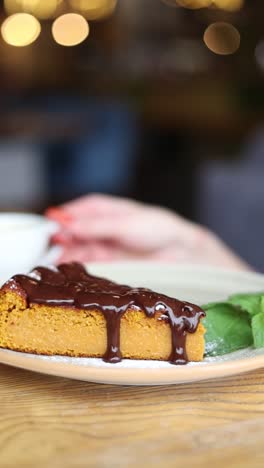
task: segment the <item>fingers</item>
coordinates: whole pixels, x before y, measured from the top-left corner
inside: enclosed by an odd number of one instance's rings
[[[130,249],[133,254],[138,252],[143,254],[160,248],[169,245],[176,240],[180,243],[189,243],[195,231],[195,229],[175,215],[158,208],[136,208],[132,213],[126,212],[121,216],[75,217],[69,222],[64,221],[64,237],[70,237],[78,242],[105,242],[105,241],[114,243],[125,249]],[[55,238],[60,241],[60,236]]]
[[[58,209],[62,211],[67,216],[73,217],[77,218],[83,216],[89,217],[104,216],[111,216],[122,215],[125,213],[129,212],[137,206],[138,204],[134,201],[123,198],[116,197],[108,195],[93,194],[91,195],[85,196],[60,206]]]
[[[182,246],[186,245],[191,246],[196,244],[197,227],[179,216],[162,208],[149,206],[132,201],[106,195],[89,195],[56,208],[49,209],[47,213],[50,218],[59,222],[63,228],[64,237],[58,236],[54,238],[60,243],[68,243],[68,239],[77,243],[111,242],[123,249],[130,250],[132,256],[138,254],[143,255],[170,245],[176,241]]]
[[[69,228],[73,237],[83,242],[109,242],[125,249],[130,250],[132,254],[139,253],[143,253],[157,249],[170,242],[172,234],[171,225],[166,226],[167,220],[163,222],[163,217],[161,220],[155,216],[149,216],[143,212],[135,215],[125,215],[119,218],[109,217],[99,217],[95,219],[77,219],[71,222]]]
[[[125,218],[119,220],[112,217],[107,218],[103,217],[99,217],[98,219],[77,219],[70,224],[69,228],[72,236],[77,239],[88,242],[93,241],[108,241],[120,243],[126,242],[127,238],[127,226],[129,230],[128,220],[126,216]]]
[[[72,219],[72,218],[71,214],[64,211],[58,207],[50,207],[46,210],[45,214],[48,218],[54,221],[58,222],[63,225],[65,224],[66,226]]]
[[[67,245],[71,245],[73,241],[73,238],[71,234],[66,231],[60,231],[52,236],[51,239],[51,243],[54,244]]]
[[[47,210],[47,216],[52,219],[60,223],[63,229],[62,233],[55,237],[55,242],[64,243],[71,237],[81,241],[100,241],[104,240],[122,243],[129,244],[129,233],[134,229],[133,222],[133,216],[138,218],[140,224],[141,221],[140,216],[142,211],[146,209],[144,205],[130,200],[104,195],[90,195],[60,206],[62,207],[52,207]]]

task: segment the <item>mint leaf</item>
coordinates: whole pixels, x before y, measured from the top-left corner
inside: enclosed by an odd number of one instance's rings
[[[260,304],[261,308],[261,312],[264,312],[264,294],[261,299],[261,306]]]
[[[243,294],[239,294],[233,295],[228,298],[228,302],[237,306],[241,307],[241,309],[253,316],[257,314],[261,311],[261,302],[263,295],[264,297],[264,292],[258,292],[260,293]]]
[[[252,345],[253,339],[250,323],[250,318],[247,313],[246,313],[238,307],[227,302],[221,302],[223,303],[209,304],[203,307],[206,312],[206,318],[202,321],[206,329],[205,340],[205,351],[207,356],[223,355]]]
[[[264,347],[264,312],[261,312],[253,317],[252,322],[252,328],[254,343],[255,348],[260,348]]]

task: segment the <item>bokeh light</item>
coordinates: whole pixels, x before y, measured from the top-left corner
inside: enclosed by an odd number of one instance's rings
[[[62,0],[4,0],[5,11],[9,14],[20,12],[24,12],[29,13],[40,19],[47,19],[51,17],[55,14],[59,4],[61,4]]]
[[[16,13],[20,11],[21,13],[21,0],[4,0],[4,6],[6,13],[10,15]]]
[[[108,16],[113,13],[117,4],[117,0],[68,0],[73,9],[78,10],[83,16],[89,20],[95,20],[104,18]]]
[[[25,13],[17,13],[10,16],[2,23],[1,30],[2,36],[5,42],[11,45],[18,47],[23,47],[28,45],[34,42],[40,34],[41,28],[39,21],[33,16],[29,14]]]
[[[40,19],[46,19],[52,17],[55,13],[60,2],[59,0],[22,0],[22,7],[25,12],[33,14],[35,16]]]
[[[4,0],[4,6],[5,10],[8,15],[12,15],[13,13],[17,13],[21,7],[20,0]]]
[[[178,5],[190,9],[198,9],[205,8],[209,7],[212,3],[212,0],[177,0]]]
[[[244,0],[213,0],[212,3],[215,6],[220,9],[226,10],[227,11],[231,11],[231,12],[240,10],[243,6],[244,4]]]
[[[177,8],[178,6],[179,8],[179,3],[178,5],[177,0],[162,0],[162,2],[171,7]]]
[[[73,13],[69,13],[63,15],[59,17],[53,22],[52,29],[52,34],[55,41],[59,44],[65,46],[74,46],[79,44],[84,41],[87,37],[89,33],[89,26],[85,18],[79,14]]]
[[[255,51],[255,53],[256,61],[259,66],[263,71],[264,69],[264,40],[261,40],[257,45]]]
[[[221,22],[217,22],[210,25],[206,30],[204,34],[204,41],[206,45],[210,50],[216,54],[225,55],[229,55],[235,53],[238,49],[240,45],[240,34],[238,30],[232,25],[228,23]]]

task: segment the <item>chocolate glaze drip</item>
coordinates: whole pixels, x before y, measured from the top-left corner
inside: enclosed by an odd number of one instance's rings
[[[35,269],[28,275],[16,275],[6,284],[7,288],[16,287],[24,296],[28,303],[45,304],[51,306],[69,306],[77,309],[100,310],[104,315],[107,327],[107,349],[104,357],[105,361],[113,363],[119,362],[122,358],[120,347],[120,330],[121,318],[130,307],[143,310],[147,317],[154,317],[158,311],[160,320],[165,320],[170,324],[172,336],[172,351],[169,361],[174,364],[183,364],[187,363],[186,346],[186,333],[195,333],[201,318],[206,315],[201,308],[193,304],[177,300],[144,288],[133,288],[124,285],[120,285],[108,280],[90,275],[80,263],[69,263],[50,268],[39,267]]]

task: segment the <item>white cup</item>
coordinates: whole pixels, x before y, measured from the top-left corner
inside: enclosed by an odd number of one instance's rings
[[[50,236],[58,230],[58,226],[55,222],[47,220],[46,218],[38,215],[23,213],[0,213],[0,282],[4,281],[15,274],[27,272],[39,263],[47,251],[49,243]]]

